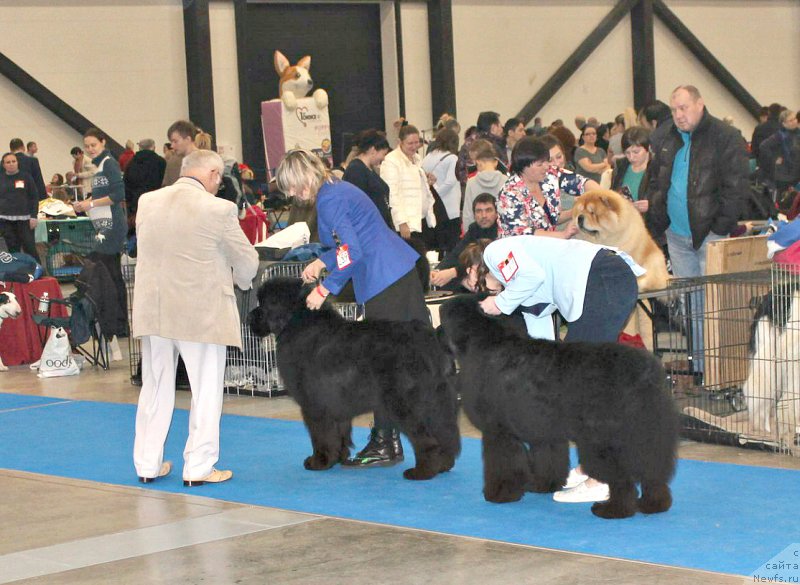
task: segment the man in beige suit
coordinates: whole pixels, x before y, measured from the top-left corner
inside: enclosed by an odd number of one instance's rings
[[[223,482],[232,477],[232,472],[214,469],[219,457],[219,425],[221,416],[226,345],[241,347],[240,321],[234,294],[234,283],[242,289],[249,289],[258,269],[258,255],[238,225],[236,205],[214,197],[219,187],[224,166],[222,158],[212,151],[198,150],[187,155],[183,160],[180,177],[175,184],[140,196],[136,222],[138,254],[133,304],[133,336],[142,338],[142,385],[137,412],[133,462],[141,482],[146,483],[170,473],[172,464],[163,460],[164,445],[172,419],[175,397],[175,373],[179,354],[184,360],[192,390],[188,440],[185,445],[183,476],[185,486]]]

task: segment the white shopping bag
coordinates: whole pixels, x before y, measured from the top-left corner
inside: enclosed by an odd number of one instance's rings
[[[81,372],[76,362],[71,353],[71,347],[67,333],[63,327],[51,327],[50,334],[44,348],[39,364],[39,371],[38,376],[43,378],[76,375]]]

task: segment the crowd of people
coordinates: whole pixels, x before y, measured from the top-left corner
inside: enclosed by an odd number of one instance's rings
[[[401,120],[395,146],[377,128],[361,131],[341,168],[331,169],[311,151],[290,150],[276,171],[276,188],[293,200],[295,208],[311,210],[324,253],[304,269],[303,279],[316,284],[305,301],[314,310],[351,281],[356,300],[365,306],[365,319],[428,322],[423,293],[429,287],[490,293],[482,305],[486,313],[518,316],[531,337],[557,338],[551,317],[557,310],[568,323],[566,341],[614,341],[636,301],[639,266],[627,255],[574,239],[577,229],[571,222],[573,198],[605,185],[623,194],[644,217],[653,236],[665,246],[675,277],[704,275],[705,249],[710,241],[728,236],[737,225],[750,187],[751,172],[746,142],[737,128],[711,114],[696,86],[679,86],[669,95],[669,105],[659,101],[635,112],[631,107],[607,124],[578,115],[573,133],[560,119],[545,127],[537,117],[529,128],[516,117],[503,122],[496,112],[486,111],[461,135],[461,124],[444,114],[429,145],[416,126]],[[108,269],[121,305],[126,303],[120,256],[132,239],[138,244],[139,263],[134,300],[134,334],[143,338],[143,386],[137,414],[135,468],[144,483],[168,474],[172,464],[163,460],[163,444],[173,403],[169,396],[177,354],[183,355],[194,392],[184,471],[187,486],[228,480],[233,474],[213,468],[218,458],[224,346],[241,344],[241,332],[232,328],[233,284],[247,288],[257,269],[257,257],[236,223],[236,208],[211,202],[215,199],[259,203],[251,169],[213,152],[213,138],[188,121],[182,119],[169,126],[161,157],[152,138],[129,144],[118,160],[107,150],[107,137],[96,128],[85,132],[83,146],[72,149],[73,169],[45,185],[36,158],[36,144],[12,139],[0,179],[0,229],[10,250],[36,254],[32,235],[41,198],[62,196],[70,186],[79,194],[65,197],[76,213],[87,213],[97,232],[94,258]],[[800,181],[800,147],[797,112],[772,104],[753,135],[751,154],[759,175],[785,189]],[[392,465],[404,459],[400,438],[388,420],[376,420],[368,444],[345,464],[353,468]],[[567,503],[607,499],[609,488],[587,477],[577,467],[556,499]],[[188,296],[197,296],[227,319],[201,328],[191,317],[177,319]],[[185,214],[190,198],[210,195],[201,213]],[[420,270],[434,254],[438,261],[432,271]],[[187,226],[176,226],[169,218],[185,217]]]

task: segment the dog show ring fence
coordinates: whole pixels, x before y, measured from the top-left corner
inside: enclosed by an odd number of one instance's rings
[[[261,284],[272,278],[281,277],[300,277],[304,268],[309,262],[273,262],[262,264],[250,290],[243,291],[236,287],[236,297],[241,323],[242,349],[231,347],[227,348],[224,384],[226,393],[230,394],[269,397],[282,395],[286,393],[277,367],[275,353],[276,348],[274,334],[263,339],[253,335],[247,323],[249,312],[257,306],[257,292]],[[129,363],[132,384],[141,385],[141,352],[139,340],[129,337]],[[345,319],[357,320],[363,317],[363,306],[356,303],[334,303],[334,306]],[[133,287],[135,280],[135,264],[123,265],[123,275],[127,285],[129,311],[132,310]],[[188,382],[180,364],[176,381],[179,388],[188,388]]]
[[[798,435],[800,431],[800,273],[796,267],[774,264],[767,270],[673,280],[666,290],[641,295],[640,301],[650,300],[653,315],[653,352],[662,359],[673,396],[681,418],[682,434],[688,438],[701,441],[758,448],[799,456]]]

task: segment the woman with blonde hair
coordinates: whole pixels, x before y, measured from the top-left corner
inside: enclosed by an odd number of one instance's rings
[[[318,310],[330,294],[338,295],[348,281],[352,280],[356,301],[364,305],[366,319],[393,321],[418,321],[429,325],[430,319],[424,300],[422,286],[415,267],[419,255],[384,222],[376,206],[365,193],[350,183],[334,178],[319,157],[309,151],[299,149],[288,152],[276,170],[276,182],[281,191],[294,198],[295,205],[316,207],[320,242],[329,250],[306,267],[302,275],[305,282],[318,281],[324,268],[328,273],[307,296],[306,304],[309,309]],[[404,460],[400,436],[383,411],[375,410],[375,422],[367,446],[342,465],[353,467],[390,466]]]

